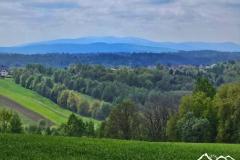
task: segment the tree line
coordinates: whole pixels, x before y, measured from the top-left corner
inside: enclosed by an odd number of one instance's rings
[[[163,66],[158,66],[150,69],[144,68],[124,68],[116,69],[99,66],[79,65],[74,65],[64,69],[47,68],[40,65],[29,65],[25,68],[14,70],[14,81],[25,87],[36,91],[42,95],[51,99],[63,107],[71,110],[82,115],[91,116],[99,119],[104,120],[97,132],[99,137],[106,137],[124,139],[133,139],[157,141],[176,141],[199,142],[239,142],[239,137],[240,129],[237,123],[239,118],[239,83],[234,83],[226,84],[216,90],[216,87],[226,82],[236,81],[239,77],[239,63],[233,62],[218,64],[208,68],[196,70],[191,67],[186,67],[175,69],[168,69]],[[79,97],[79,93],[84,93],[106,103],[95,103],[90,107],[83,103]],[[193,89],[192,93],[188,92],[183,93],[189,86],[189,90]],[[154,85],[161,84],[162,89]],[[181,91],[180,95],[172,91]],[[233,72],[235,77],[229,78]],[[169,89],[167,83],[171,84]],[[176,81],[171,81],[172,77]],[[180,88],[176,87],[180,84]]]
[[[102,137],[109,138],[125,139],[129,140],[132,139],[154,141],[172,141],[195,142],[213,142],[236,143],[240,143],[240,128],[239,124],[240,116],[240,83],[232,83],[223,85],[217,91],[206,78],[200,78],[196,83],[195,89],[192,94],[182,97],[179,108],[175,110],[170,109],[172,98],[163,94],[161,100],[153,96],[149,102],[148,108],[143,108],[130,100],[125,100],[115,106],[106,120],[102,122],[100,126],[96,128],[93,122],[84,122],[74,114],[71,115],[66,123],[59,126],[50,128],[44,121],[40,121],[38,126],[29,126],[23,130],[21,121],[18,115],[15,113],[5,110],[0,111],[0,132],[7,133],[25,133],[49,135],[76,136]]]
[[[101,66],[75,65],[65,69],[48,68],[41,65],[29,65],[24,68],[18,68],[13,71],[13,77],[16,83],[26,88],[31,89],[48,98],[63,107],[81,115],[95,118],[103,121],[109,114],[113,106],[128,98],[138,105],[143,106],[140,108],[145,108],[145,106],[153,96],[161,98],[161,91],[143,86],[134,86],[135,81],[134,80],[137,73],[132,74],[131,69],[122,69],[122,71],[116,72],[111,69],[105,68]],[[185,92],[167,92],[163,93],[176,98],[175,104]],[[94,98],[94,103],[84,100],[79,93],[82,93]],[[148,80],[139,79],[143,84]],[[129,84],[131,79],[133,80],[133,85]],[[124,84],[124,77],[130,80],[126,80]],[[118,74],[121,78],[116,78]],[[160,77],[164,75],[159,74]],[[129,74],[135,75],[133,77]],[[141,72],[141,70],[136,72]]]
[[[196,87],[192,95],[189,95],[182,98],[179,109],[177,113],[172,115],[168,121],[167,128],[167,135],[169,140],[176,141],[199,142],[217,142],[240,143],[240,127],[239,123],[240,117],[240,83],[235,83],[227,84],[222,86],[216,91],[213,86],[209,83],[207,79],[198,79]]]
[[[48,88],[52,88],[52,83],[60,85],[54,87],[56,91],[64,86],[67,89],[82,93],[103,101],[116,104],[129,97],[137,103],[144,104],[147,96],[152,92],[192,91],[194,88],[194,84],[198,77],[206,77],[216,88],[222,84],[236,81],[240,79],[240,62],[232,61],[221,63],[205,67],[184,66],[176,67],[171,67],[159,65],[152,68],[146,68],[142,67],[134,68],[123,67],[117,68],[111,68],[98,65],[88,65],[82,64],[72,65],[64,69],[56,68],[49,68],[39,65],[27,65],[25,69],[19,70],[14,73],[16,82],[20,83],[20,79],[22,83],[24,83],[33,79],[31,75],[38,76],[39,80],[42,77],[46,77]],[[27,86],[23,84],[23,86],[29,87],[30,83],[29,81]],[[56,102],[56,97],[51,98]]]
[[[40,65],[30,65],[25,69],[18,69],[14,70],[14,75],[13,73],[14,81],[18,84],[19,84],[24,87],[35,91],[42,95],[42,96],[46,97],[50,99],[54,102],[58,104],[62,107],[84,116],[91,117],[101,120],[105,119],[108,115],[109,114],[112,107],[110,103],[106,103],[102,101],[98,100],[93,100],[89,98],[91,100],[86,100],[86,97],[84,97],[80,94],[79,93],[69,89],[63,84],[55,82],[51,77],[52,72],[52,68],[46,68]]]
[[[196,83],[193,93],[182,97],[179,108],[176,110],[169,110],[169,99],[160,103],[152,100],[148,107],[144,112],[140,112],[137,108],[135,104],[130,101],[125,101],[114,108],[109,116],[109,118],[102,123],[100,135],[106,137],[125,139],[138,139],[156,141],[171,141],[194,142],[213,142],[236,143],[240,143],[240,127],[239,123],[240,119],[240,83],[231,83],[223,85],[217,91],[213,86],[206,78],[199,78]]]
[[[62,136],[73,136],[78,137],[85,136],[92,137],[96,136],[96,132],[94,123],[91,121],[87,121],[85,122],[80,118],[73,114],[70,115],[67,122],[58,126],[50,127],[48,123],[44,120],[40,120],[37,125],[23,125],[22,120],[17,113],[10,110],[5,109],[1,109],[0,112],[0,133],[10,133],[33,134],[48,135],[57,136],[55,135]]]
[[[12,66],[21,67],[25,66],[28,64],[40,64],[53,67],[61,67],[63,68],[68,66],[71,64],[76,64],[80,63],[85,64],[97,64],[101,65],[114,67],[118,66],[141,67],[148,67],[155,66],[159,64],[168,65],[197,65],[195,66],[203,65],[207,65],[216,63],[228,60],[233,60],[240,59],[239,53],[226,52],[210,51],[180,51],[176,53],[134,53],[130,54],[126,53],[101,53],[79,54],[57,53],[35,54],[30,55],[22,54],[16,54],[0,53],[0,64],[5,66],[14,67]]]

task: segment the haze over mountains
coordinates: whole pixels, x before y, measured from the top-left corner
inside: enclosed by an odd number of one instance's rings
[[[25,44],[19,46],[5,47],[0,47],[0,53],[16,53],[29,54],[33,54],[40,53],[38,54],[51,53],[70,53],[74,54],[79,53],[135,53],[144,52],[163,53],[183,51],[188,51],[209,50],[229,52],[240,52],[240,45],[235,43],[227,42],[219,43],[197,42],[185,42],[181,43],[169,42],[156,42],[144,39],[133,37],[82,37],[84,38],[70,39],[62,39]]]

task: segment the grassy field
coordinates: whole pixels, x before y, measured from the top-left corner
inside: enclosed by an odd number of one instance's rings
[[[15,84],[11,79],[0,79],[0,95],[2,95],[16,102],[30,110],[37,113],[56,124],[57,125],[61,124],[66,122],[69,116],[72,112],[68,110],[60,108],[57,104],[54,103],[50,100],[41,96],[35,92],[24,88],[19,85]],[[95,122],[98,125],[99,121],[84,117],[80,117],[84,120],[91,120]]]
[[[197,160],[202,154],[206,153],[218,155],[230,155],[237,160],[239,160],[240,156],[240,145],[228,144],[209,144],[165,143],[154,143],[135,141],[108,140],[102,139],[77,138],[63,137],[56,137],[25,135],[0,135],[0,159],[5,159],[9,160],[14,159],[35,160],[33,159],[44,160],[50,159],[53,160],[73,160],[77,159],[82,160]]]

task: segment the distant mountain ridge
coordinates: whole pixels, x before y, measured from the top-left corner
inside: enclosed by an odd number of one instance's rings
[[[40,53],[38,54],[47,53],[74,53],[72,54],[79,53],[137,53],[144,52],[148,53],[151,52],[156,53],[186,51],[209,50],[229,52],[240,52],[240,45],[230,42],[217,43],[199,42],[185,42],[181,43],[169,42],[156,42],[144,39],[133,37],[114,37],[108,36],[110,37],[86,37],[74,39],[60,39],[33,43],[10,47],[0,47],[0,53],[20,53],[31,54]]]

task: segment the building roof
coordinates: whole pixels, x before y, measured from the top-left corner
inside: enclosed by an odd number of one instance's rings
[[[7,70],[8,72],[8,67],[1,65],[0,66],[0,71],[3,70]]]

